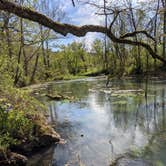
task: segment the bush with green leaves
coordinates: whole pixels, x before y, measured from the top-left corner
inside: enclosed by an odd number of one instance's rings
[[[9,133],[3,133],[1,134],[0,135],[1,135],[0,138],[0,152],[3,151],[5,153],[8,149],[10,146],[10,145],[14,145],[18,143],[17,139],[15,139],[12,137],[11,136]]]
[[[13,144],[19,143],[18,140],[26,139],[30,139],[28,138],[31,137],[32,127],[33,129],[33,123],[27,118],[25,113],[23,112],[25,111],[15,110],[14,111],[14,107],[9,103],[8,103],[6,99],[0,99],[0,136],[1,134],[0,141],[0,147],[6,147],[6,148]]]

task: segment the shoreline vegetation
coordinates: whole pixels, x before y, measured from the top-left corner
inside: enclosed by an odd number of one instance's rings
[[[13,165],[11,166],[18,165],[26,165],[27,160],[29,156],[36,152],[40,151],[40,149],[44,148],[56,143],[60,143],[62,140],[60,136],[51,126],[48,122],[46,116],[47,112],[47,108],[30,94],[27,90],[18,89],[10,87],[10,90],[4,89],[0,89],[1,94],[0,101],[0,129],[1,134],[0,141],[0,165]]]
[[[51,145],[63,142],[60,136],[53,128],[48,122],[46,117],[47,113],[47,108],[39,101],[34,97],[33,91],[43,85],[41,84],[37,85],[32,85],[29,87],[25,87],[20,89],[7,86],[6,88],[0,88],[1,95],[0,100],[0,111],[1,115],[0,124],[1,129],[0,148],[0,165],[25,165],[28,160],[28,157],[44,148],[51,146]],[[75,100],[73,97],[65,96],[62,94],[51,94],[49,93],[44,95],[49,98],[48,99],[57,101],[62,100],[67,100],[71,101]],[[162,72],[164,73],[156,76],[165,76],[166,73]],[[150,76],[154,76],[153,72]]]
[[[26,165],[29,156],[38,152],[44,148],[49,147],[54,144],[60,143],[64,142],[59,135],[48,122],[46,117],[47,113],[47,108],[39,101],[34,97],[33,90],[45,85],[45,84],[35,84],[28,87],[20,88],[14,88],[10,85],[5,87],[0,86],[0,94],[1,92],[0,101],[0,109],[1,117],[0,122],[1,122],[0,126],[1,130],[0,147],[0,165],[13,165],[11,166],[18,165]],[[62,94],[55,94],[49,93],[44,95],[49,98],[48,99],[57,101],[62,100],[67,100],[72,101],[76,99]],[[166,74],[166,72],[158,73],[159,74],[154,73],[150,73],[149,76],[155,76],[164,77]],[[144,79],[143,75],[139,75]],[[126,76],[127,79],[131,76]],[[125,79],[125,77],[122,78]]]

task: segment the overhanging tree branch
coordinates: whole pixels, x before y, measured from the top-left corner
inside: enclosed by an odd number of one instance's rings
[[[36,22],[53,30],[56,32],[61,34],[65,36],[69,33],[70,33],[79,37],[84,36],[89,32],[98,32],[102,33],[107,34],[108,37],[114,42],[132,45],[135,46],[141,46],[145,48],[149,52],[152,57],[157,59],[161,61],[166,64],[166,59],[165,59],[154,52],[154,51],[150,46],[149,44],[143,42],[120,38],[116,37],[111,31],[111,29],[101,26],[94,25],[90,25],[78,26],[68,24],[64,24],[54,21],[46,16],[40,13],[29,8],[20,6],[7,0],[0,0],[0,10],[3,10],[16,15],[23,18],[28,19],[32,21]]]
[[[150,34],[149,35],[147,31],[143,30],[139,31],[135,31],[130,33],[127,33],[119,37],[121,38],[124,39],[122,38],[132,37],[138,34],[144,34],[146,37],[151,39],[155,42],[156,41],[154,37],[153,38]]]

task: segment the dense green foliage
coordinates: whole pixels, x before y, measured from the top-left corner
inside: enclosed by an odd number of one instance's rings
[[[12,87],[12,86],[8,84],[8,85],[4,86],[4,84],[0,84],[0,94],[1,92],[0,101],[0,136],[1,134],[0,141],[0,150],[4,149],[4,151],[11,147],[13,145],[20,144],[27,141],[32,140],[34,137],[34,126],[38,124],[36,120],[41,118],[41,124],[43,123],[42,118],[43,110],[47,110],[46,109],[42,104],[32,97],[31,97],[29,92],[24,90],[20,90]]]
[[[20,18],[8,13],[1,11],[0,14],[0,38],[1,42],[0,47],[0,72],[3,73],[3,77],[8,77],[16,86],[23,86],[37,82],[71,78],[79,76],[103,73],[110,74],[114,76],[120,77],[124,75],[135,74],[139,74],[155,70],[164,64],[161,62],[153,59],[147,51],[141,47],[115,43],[111,41],[107,38],[102,36],[100,39],[96,39],[89,48],[85,42],[74,42],[67,45],[56,45],[55,42],[61,36],[42,26],[24,19]],[[150,2],[152,8],[150,8],[143,2],[137,2],[137,6],[132,0],[128,1],[120,2],[128,7],[124,13],[123,8],[119,3],[118,9],[120,12],[116,19],[112,28],[112,32],[119,36],[134,31],[147,29],[147,33],[157,40],[155,42],[148,38],[142,34],[137,35],[132,38],[133,41],[139,41],[149,43],[154,50],[156,52],[160,55],[165,56],[165,38],[163,35],[163,28],[164,30],[163,19],[164,15],[160,10],[163,4],[159,1]],[[17,4],[28,6],[45,14],[51,18],[57,20],[65,20],[65,13],[61,8],[59,3],[55,4],[51,1],[48,0],[44,1],[32,1],[20,0]],[[111,6],[110,10],[114,11],[118,10],[113,6],[117,3],[113,1],[106,4]],[[107,24],[111,23],[110,21],[117,17],[110,15],[107,18]],[[98,10],[102,13],[102,8]]]
[[[103,41],[103,36],[99,39],[94,40],[94,41],[89,49],[84,42],[74,42],[64,45],[59,45],[56,48],[52,46],[55,40],[61,36],[42,26],[24,19],[16,17],[12,14],[0,11],[0,95],[0,148],[5,150],[15,144],[20,144],[21,142],[33,139],[33,131],[34,127],[39,120],[43,122],[39,112],[42,112],[43,106],[27,92],[16,88],[35,83],[63,79],[68,79],[101,74],[110,74],[111,77],[120,77],[132,74],[142,74],[155,71],[163,66],[163,63],[152,58],[146,50],[139,46],[132,47],[128,45],[114,43],[105,37]],[[139,8],[132,11],[132,4],[126,4],[129,6],[124,13],[120,7],[111,9],[114,12],[108,20],[114,20],[117,8],[120,12],[111,30],[118,36],[119,36],[129,32],[148,28],[147,32],[157,41],[152,41],[143,35],[134,36],[132,40],[135,41],[146,41],[160,55],[165,56],[165,51],[166,41],[165,37],[161,37],[164,29],[163,20],[164,15],[159,12],[162,6],[161,2],[157,8],[157,1],[153,1],[150,8],[145,3],[139,3]],[[31,1],[21,0],[18,1],[19,5],[24,5],[39,11],[45,14],[55,20],[61,20],[64,18],[65,14],[59,6],[55,6],[53,2],[48,0],[44,1]],[[149,19],[151,21],[146,28],[145,26]],[[115,5],[110,4],[111,7]]]

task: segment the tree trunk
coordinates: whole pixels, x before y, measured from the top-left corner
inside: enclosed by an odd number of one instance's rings
[[[47,61],[46,54],[44,46],[44,40],[43,27],[44,26],[40,25],[40,29],[41,41],[42,52],[43,58],[43,63],[46,68],[47,65]]]
[[[35,80],[34,79],[36,72],[38,64],[39,54],[38,52],[37,54],[34,67],[30,80],[30,84],[31,83]]]
[[[16,85],[18,83],[20,76],[20,69],[21,57],[23,44],[22,41],[22,37],[23,33],[22,35],[23,30],[22,23],[23,19],[21,17],[20,19],[20,45],[18,54],[17,63],[16,71],[14,83]]]
[[[107,35],[113,42],[126,44],[134,46],[143,46],[155,60],[155,58],[166,64],[166,59],[159,55],[155,53],[151,46],[147,43],[139,41],[135,41],[128,39],[125,38],[128,37],[132,37],[136,35],[137,34],[142,34],[151,39],[153,38],[146,32],[148,31],[135,31],[131,33],[127,33],[125,36],[121,37],[116,37],[112,32],[110,28],[108,28],[101,26],[95,25],[91,25],[77,26],[69,24],[63,24],[52,20],[46,16],[31,9],[26,7],[22,7],[12,2],[4,0],[0,0],[0,10],[9,11],[7,12],[15,14],[18,16],[36,22],[53,30],[56,32],[61,34],[65,36],[69,33],[70,33],[79,37],[84,36],[89,32],[99,32]]]
[[[165,35],[163,35],[163,58],[166,58],[166,39]],[[166,10],[164,13],[163,26],[163,34],[165,34],[166,34]],[[165,1],[165,3],[166,3],[166,2]],[[165,6],[166,8],[166,5]]]
[[[10,35],[9,26],[10,14],[9,13],[5,13],[4,16],[4,29],[6,36],[6,40],[7,44],[8,52],[9,57],[12,58],[12,48]]]

